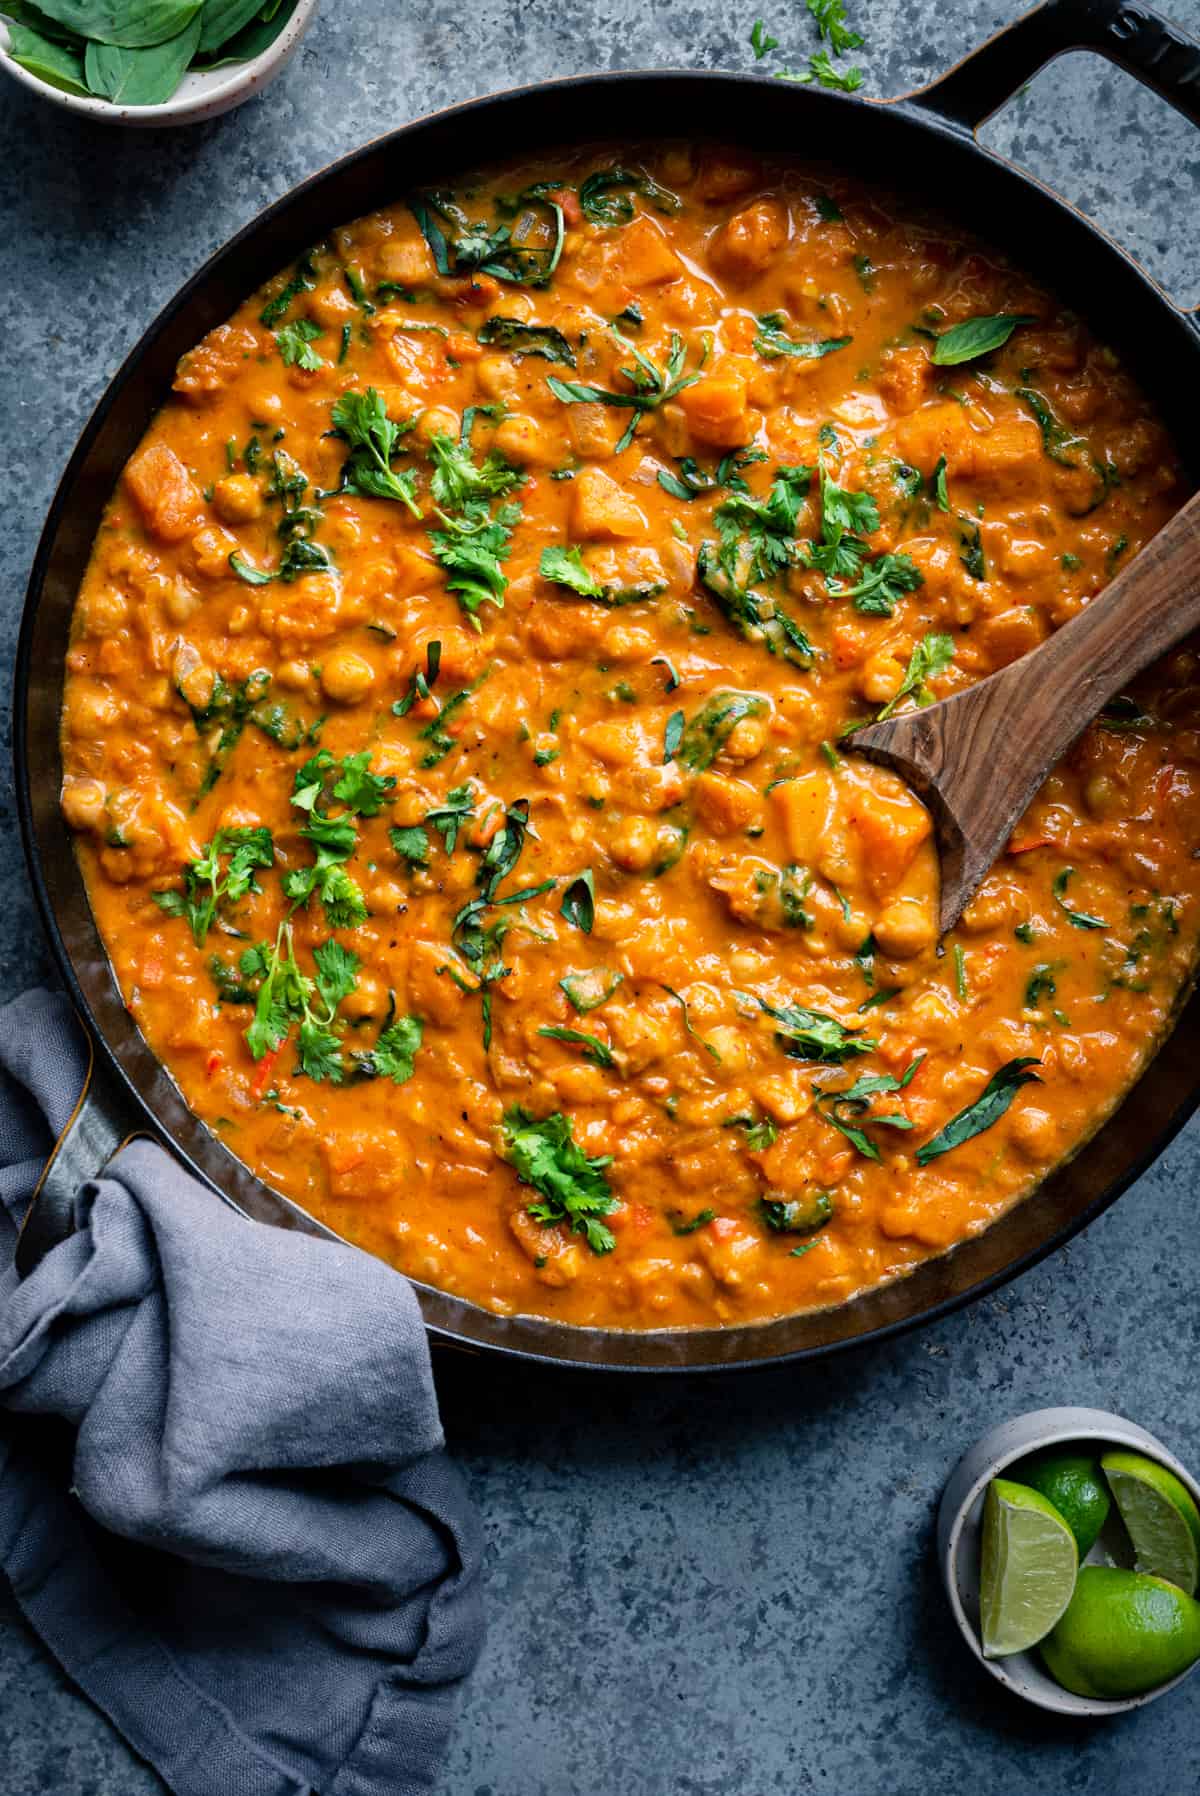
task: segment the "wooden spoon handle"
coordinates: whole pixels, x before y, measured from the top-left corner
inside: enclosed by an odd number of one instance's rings
[[[942,860],[941,929],[951,928],[1049,771],[1106,703],[1143,669],[1200,624],[1200,497],[1198,493],[1085,609],[1036,650],[973,687],[933,707],[867,727],[851,737],[849,745],[902,774],[927,803],[934,817]]]

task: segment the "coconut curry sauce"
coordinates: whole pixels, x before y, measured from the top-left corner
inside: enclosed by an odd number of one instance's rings
[[[666,150],[638,162],[580,153],[412,199],[347,226],[262,290],[190,354],[108,507],[77,607],[64,714],[65,816],[78,835],[92,903],[129,1009],[198,1114],[263,1179],[403,1271],[491,1308],[628,1328],[728,1324],[837,1303],[982,1229],[1077,1146],[1135,1078],[1189,973],[1198,923],[1200,726],[1196,656],[1178,652],[1116,703],[1055,771],[942,952],[935,936],[936,865],[927,814],[895,779],[853,757],[853,724],[952,693],[1026,653],[1084,606],[1183,499],[1173,448],[1113,353],[1016,269],[947,228],[851,184],[716,151]]]

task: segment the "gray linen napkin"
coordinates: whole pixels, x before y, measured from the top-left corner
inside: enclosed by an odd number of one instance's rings
[[[68,1120],[84,1078],[84,1043],[64,997],[32,991],[0,1010],[0,1467],[0,1562],[29,1621],[71,1676],[180,1796],[404,1796],[434,1788],[457,1685],[475,1662],[482,1639],[479,1522],[461,1481],[445,1456],[425,1336],[412,1289],[402,1277],[361,1251],[243,1221],[149,1141],[132,1142],[77,1198],[78,1232],[20,1282],[10,1264],[16,1231],[51,1141]]]

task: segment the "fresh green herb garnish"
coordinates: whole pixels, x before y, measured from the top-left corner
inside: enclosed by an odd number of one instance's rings
[[[554,197],[560,184],[545,182],[523,192],[507,208],[516,215],[515,226],[497,224],[491,229],[467,216],[447,191],[431,191],[410,197],[408,203],[429,248],[439,275],[447,276],[479,272],[505,282],[533,287],[547,287],[557,266],[565,237],[565,222],[561,206]],[[538,207],[549,213],[548,231],[538,235]]]
[[[825,1226],[835,1213],[832,1195],[824,1190],[815,1190],[803,1199],[791,1199],[764,1197],[758,1200],[757,1209],[759,1217],[771,1233],[794,1234],[809,1234]]]
[[[568,1044],[583,1047],[583,1058],[604,1069],[614,1069],[617,1064],[614,1056],[608,1046],[595,1037],[573,1029],[556,1026],[541,1026],[538,1032],[540,1036],[547,1037]]]
[[[350,454],[343,465],[339,492],[399,501],[417,518],[421,513],[415,499],[415,476],[410,470],[396,471],[390,466],[402,436],[413,427],[412,422],[398,423],[388,417],[384,400],[376,389],[368,387],[365,393],[347,392],[341,395],[332,408],[334,434],[349,445]]]
[[[622,393],[582,383],[564,382],[553,376],[547,376],[547,383],[554,395],[566,404],[597,403],[630,410],[630,421],[616,446],[616,453],[623,451],[631,442],[642,415],[661,406],[700,378],[700,368],[685,374],[687,348],[679,333],[671,331],[666,362],[661,367],[637,346],[614,331],[619,341],[633,356],[635,366],[623,366],[619,371],[629,380],[632,390]]]
[[[605,968],[597,967],[581,973],[568,973],[559,980],[559,985],[578,1013],[585,1014],[603,1005],[613,994],[623,981],[623,975]]]
[[[381,1031],[373,1047],[365,1053],[351,1054],[356,1071],[363,1077],[390,1078],[395,1085],[404,1084],[413,1076],[415,1057],[422,1044],[423,1026],[418,1016],[408,1015],[389,1022]]]
[[[323,334],[323,329],[310,320],[301,319],[283,325],[275,334],[275,341],[282,359],[287,366],[297,366],[306,371],[315,371],[324,365],[322,357],[312,348],[313,342]]]
[[[1028,1082],[1040,1082],[1039,1075],[1027,1069],[1042,1063],[1038,1057],[1021,1057],[1009,1061],[992,1076],[978,1099],[950,1120],[939,1133],[916,1150],[917,1163],[923,1166],[933,1159],[961,1145],[993,1125],[1008,1110],[1018,1090]]]
[[[565,587],[581,596],[609,606],[649,601],[665,590],[665,582],[660,581],[627,587],[620,587],[599,581],[584,564],[581,550],[577,547],[551,546],[542,551],[539,563],[539,572],[542,578]]]
[[[560,907],[561,913],[567,922],[578,928],[585,934],[590,934],[594,923],[595,905],[594,874],[590,868],[571,879],[564,892]]]
[[[756,352],[768,359],[787,357],[806,360],[822,358],[849,345],[853,339],[848,337],[801,341],[787,336],[787,316],[781,310],[757,317],[758,330],[753,345]]]
[[[1066,900],[1066,894],[1068,883],[1074,872],[1074,868],[1068,867],[1061,870],[1054,880],[1052,890],[1056,901],[1074,927],[1083,930],[1098,930],[1107,928],[1108,924],[1104,919],[1073,909]]]
[[[720,754],[737,724],[747,717],[764,715],[768,708],[768,701],[760,694],[728,690],[714,692],[683,730],[676,752],[676,759],[698,772],[706,771]]]
[[[817,1109],[822,1119],[844,1136],[864,1158],[880,1163],[882,1157],[876,1144],[865,1132],[865,1125],[890,1127],[905,1132],[914,1127],[909,1118],[900,1112],[870,1114],[871,1100],[875,1097],[892,1094],[907,1088],[926,1057],[922,1053],[914,1058],[900,1078],[890,1074],[861,1076],[848,1087],[835,1092],[822,1092],[817,1101]]]
[[[671,1218],[671,1224],[672,1232],[677,1236],[683,1237],[696,1232],[707,1224],[715,1219],[716,1215],[715,1209],[705,1208],[689,1219]]]
[[[786,1005],[778,1008],[759,998],[760,1008],[782,1026],[775,1033],[775,1041],[792,1058],[829,1064],[839,1064],[848,1059],[873,1051],[879,1044],[867,1036],[855,1033],[830,1015],[801,1006]]]
[[[779,47],[779,40],[768,34],[762,20],[756,19],[752,28],[749,39],[750,44],[754,52],[756,60],[762,60],[770,51]]]
[[[616,1245],[614,1234],[599,1219],[619,1207],[604,1174],[612,1156],[589,1157],[574,1142],[571,1121],[559,1111],[539,1121],[517,1105],[506,1112],[501,1125],[501,1152],[523,1181],[539,1191],[542,1201],[526,1206],[531,1217],[547,1225],[568,1223],[572,1231],[583,1235],[593,1253],[610,1253]]]
[[[938,677],[950,666],[955,654],[954,639],[948,633],[932,632],[924,636],[913,651],[902,683],[896,694],[878,713],[876,721],[882,721],[891,716],[904,698],[911,696],[919,706],[926,706],[934,702],[934,694],[928,689],[928,682]]]
[[[960,322],[938,336],[931,355],[932,362],[938,366],[954,366],[976,359],[1003,346],[1019,326],[1035,322],[1034,316],[1025,314],[999,314],[974,317]]]
[[[635,192],[647,199],[660,212],[670,214],[678,212],[683,205],[678,196],[641,172],[634,172],[618,167],[593,172],[579,186],[578,195],[582,211],[591,223],[603,226],[622,226],[632,222],[635,210],[628,193]]]
[[[249,892],[259,890],[255,877],[256,870],[274,866],[274,850],[271,832],[265,826],[219,830],[204,847],[199,858],[184,865],[184,891],[170,889],[152,893],[154,901],[164,915],[186,918],[197,946],[202,946],[220,904],[234,904]]]
[[[478,342],[484,346],[510,349],[517,355],[534,356],[575,368],[577,364],[575,352],[567,338],[558,328],[494,314],[476,332]]]

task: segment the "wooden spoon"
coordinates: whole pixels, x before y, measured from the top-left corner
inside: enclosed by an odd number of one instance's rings
[[[1085,609],[1038,648],[969,689],[931,707],[861,728],[844,745],[897,772],[926,804],[933,818],[941,868],[940,934],[948,932],[995,861],[1049,771],[1102,708],[1141,671],[1200,624],[1200,497],[1198,493]]]

